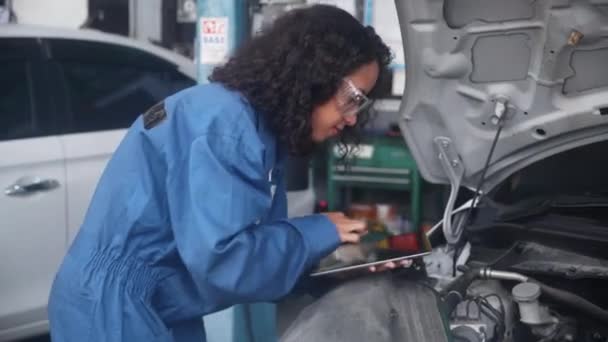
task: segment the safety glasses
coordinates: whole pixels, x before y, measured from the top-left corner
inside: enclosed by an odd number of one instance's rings
[[[344,78],[338,90],[337,95],[338,104],[341,112],[344,117],[350,117],[355,116],[371,107],[372,101],[367,96],[348,79]]]

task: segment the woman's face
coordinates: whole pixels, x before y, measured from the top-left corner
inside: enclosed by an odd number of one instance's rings
[[[355,125],[357,121],[357,117],[355,113],[357,106],[364,105],[364,103],[359,101],[361,95],[367,95],[374,87],[379,75],[379,67],[377,62],[373,61],[360,67],[345,78],[336,94],[326,102],[318,106],[313,110],[312,117],[312,139],[315,143],[319,143],[340,133],[345,126],[351,126]]]

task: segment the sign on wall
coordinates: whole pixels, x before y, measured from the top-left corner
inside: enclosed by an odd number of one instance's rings
[[[201,30],[200,35],[200,63],[205,64],[219,64],[224,62],[229,52],[229,45],[228,38],[229,22],[228,17],[201,17],[199,28]]]

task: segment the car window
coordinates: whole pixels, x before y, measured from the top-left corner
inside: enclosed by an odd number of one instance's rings
[[[37,121],[35,117],[34,109],[32,71],[32,61],[28,55],[35,42],[24,39],[0,39],[0,78],[3,82],[0,82],[0,141],[14,139],[31,137],[38,134]]]
[[[61,39],[50,41],[53,62],[60,64],[68,98],[69,110],[71,114],[70,132],[83,132],[125,128],[131,125],[138,115],[175,92],[194,85],[195,81],[180,73],[175,65],[144,51],[117,45]]]

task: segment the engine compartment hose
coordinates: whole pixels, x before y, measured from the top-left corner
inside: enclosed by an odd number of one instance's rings
[[[478,278],[480,270],[479,268],[462,270],[464,269],[460,268],[458,269],[463,271],[463,274],[457,278],[447,286],[444,290],[440,292],[441,297],[445,304],[446,309],[449,315],[451,314],[458,304],[466,297],[466,293],[468,288],[474,280]]]
[[[526,282],[530,279],[526,276],[518,273],[505,271],[495,270],[488,267],[484,267],[479,270],[479,277],[483,279],[489,279],[504,280],[522,282]]]
[[[563,305],[570,307],[599,321],[600,322],[608,324],[608,311],[594,304],[582,297],[571,292],[559,289],[545,284],[537,280],[518,273],[494,270],[488,267],[479,269],[479,276],[483,279],[490,279],[507,280],[523,282],[533,282],[540,286],[541,290],[541,294],[556,301]]]
[[[463,274],[447,286],[441,293],[444,302],[450,315],[459,303],[466,297],[466,292],[471,283],[477,279],[487,279],[504,280],[520,282],[534,282],[540,286],[542,295],[552,299],[561,304],[570,307],[603,323],[608,324],[608,311],[594,304],[582,297],[571,292],[559,289],[548,285],[519,273],[496,270],[489,267],[474,268],[458,267]]]
[[[575,309],[581,313],[583,313],[603,323],[608,324],[608,311],[605,310],[582,297],[570,292],[552,287],[535,280],[529,280],[536,283],[541,287],[541,293],[561,304],[569,306]]]

